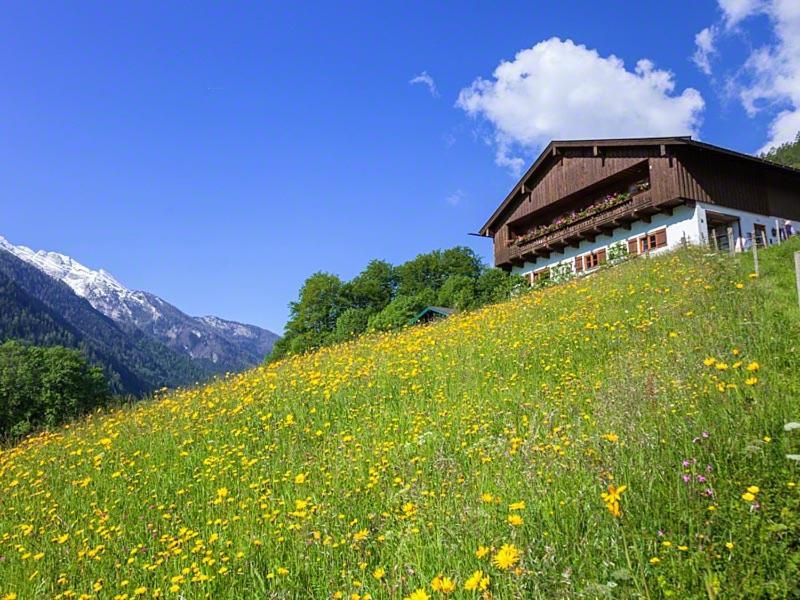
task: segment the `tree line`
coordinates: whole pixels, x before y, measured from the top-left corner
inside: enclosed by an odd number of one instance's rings
[[[488,268],[470,248],[455,247],[450,249],[430,252],[396,266],[381,260],[373,260],[353,279],[345,281],[333,274],[319,271],[307,278],[300,289],[298,299],[290,304],[290,317],[283,336],[276,344],[267,360],[274,360],[288,355],[301,353],[330,344],[345,341],[369,331],[385,331],[404,327],[424,306],[435,305],[460,310],[468,310],[508,298],[514,291],[526,285],[523,279],[498,269]]]
[[[765,153],[761,154],[760,157],[773,162],[800,169],[800,132],[798,132],[794,140],[772,148]]]
[[[80,351],[57,346],[49,347],[39,347],[15,341],[8,341],[0,345],[0,438],[17,438],[42,427],[52,427],[107,405],[111,399],[108,384],[100,367],[90,365]]]

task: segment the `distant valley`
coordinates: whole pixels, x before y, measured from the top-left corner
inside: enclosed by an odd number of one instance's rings
[[[15,245],[0,237],[0,340],[21,339],[42,345],[59,344],[83,349],[91,360],[103,366],[115,392],[141,394],[163,386],[186,385],[224,372],[239,371],[261,363],[280,336],[265,329],[212,316],[192,317],[153,293],[128,289],[104,269],[92,270],[68,256],[56,252],[38,251]]]

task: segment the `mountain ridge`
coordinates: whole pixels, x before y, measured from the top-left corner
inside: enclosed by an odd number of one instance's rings
[[[88,301],[80,297],[66,284],[53,278],[9,252],[0,250],[0,338],[4,339],[19,339],[39,345],[61,345],[81,349],[92,363],[102,365],[111,389],[115,393],[141,395],[162,387],[187,385],[210,378],[212,373],[188,358],[135,328],[126,328],[94,309]]]
[[[0,235],[0,247],[50,277],[67,285],[77,296],[85,299],[96,310],[125,328],[134,328],[153,337],[170,348],[188,357],[207,371],[218,373],[241,370],[260,364],[280,336],[266,329],[211,315],[199,317],[190,316],[152,292],[128,289],[110,273],[102,268],[95,270],[62,253],[41,250],[35,251],[25,246],[14,245]]]

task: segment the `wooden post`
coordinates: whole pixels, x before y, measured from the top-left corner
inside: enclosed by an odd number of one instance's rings
[[[735,245],[733,231],[733,227],[729,226],[727,228],[727,235],[729,247],[729,252],[730,256],[734,256],[735,250]]]
[[[714,232],[710,235],[712,235],[714,252],[717,253],[719,252],[719,246],[717,237],[716,232]]]
[[[780,245],[781,243],[781,228],[782,230],[780,223],[778,219],[775,220],[777,239],[777,244]]]
[[[795,252],[794,254],[795,270],[797,286],[798,296],[798,304],[800,304],[800,252]]]
[[[757,238],[755,228],[752,235],[752,248],[754,264],[754,271],[757,277],[759,275],[759,266],[758,259],[757,242]]]
[[[761,237],[762,237],[763,246],[766,248],[768,245],[766,232],[764,231],[760,232],[762,233]]]

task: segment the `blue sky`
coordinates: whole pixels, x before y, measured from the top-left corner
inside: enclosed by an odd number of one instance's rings
[[[466,235],[477,230],[515,182],[514,171],[532,160],[548,138],[602,135],[694,133],[706,141],[749,152],[786,137],[798,117],[800,71],[792,57],[794,0],[736,0],[634,3],[623,0],[454,4],[422,2],[323,3],[145,2],[7,2],[0,28],[4,49],[0,56],[0,233],[14,243],[66,253],[93,268],[104,267],[129,287],[154,292],[191,314],[213,314],[281,331],[301,282],[320,269],[350,278],[373,257],[400,262],[432,249],[465,243],[489,260],[491,242]],[[511,61],[504,72],[492,75],[501,61]]]

